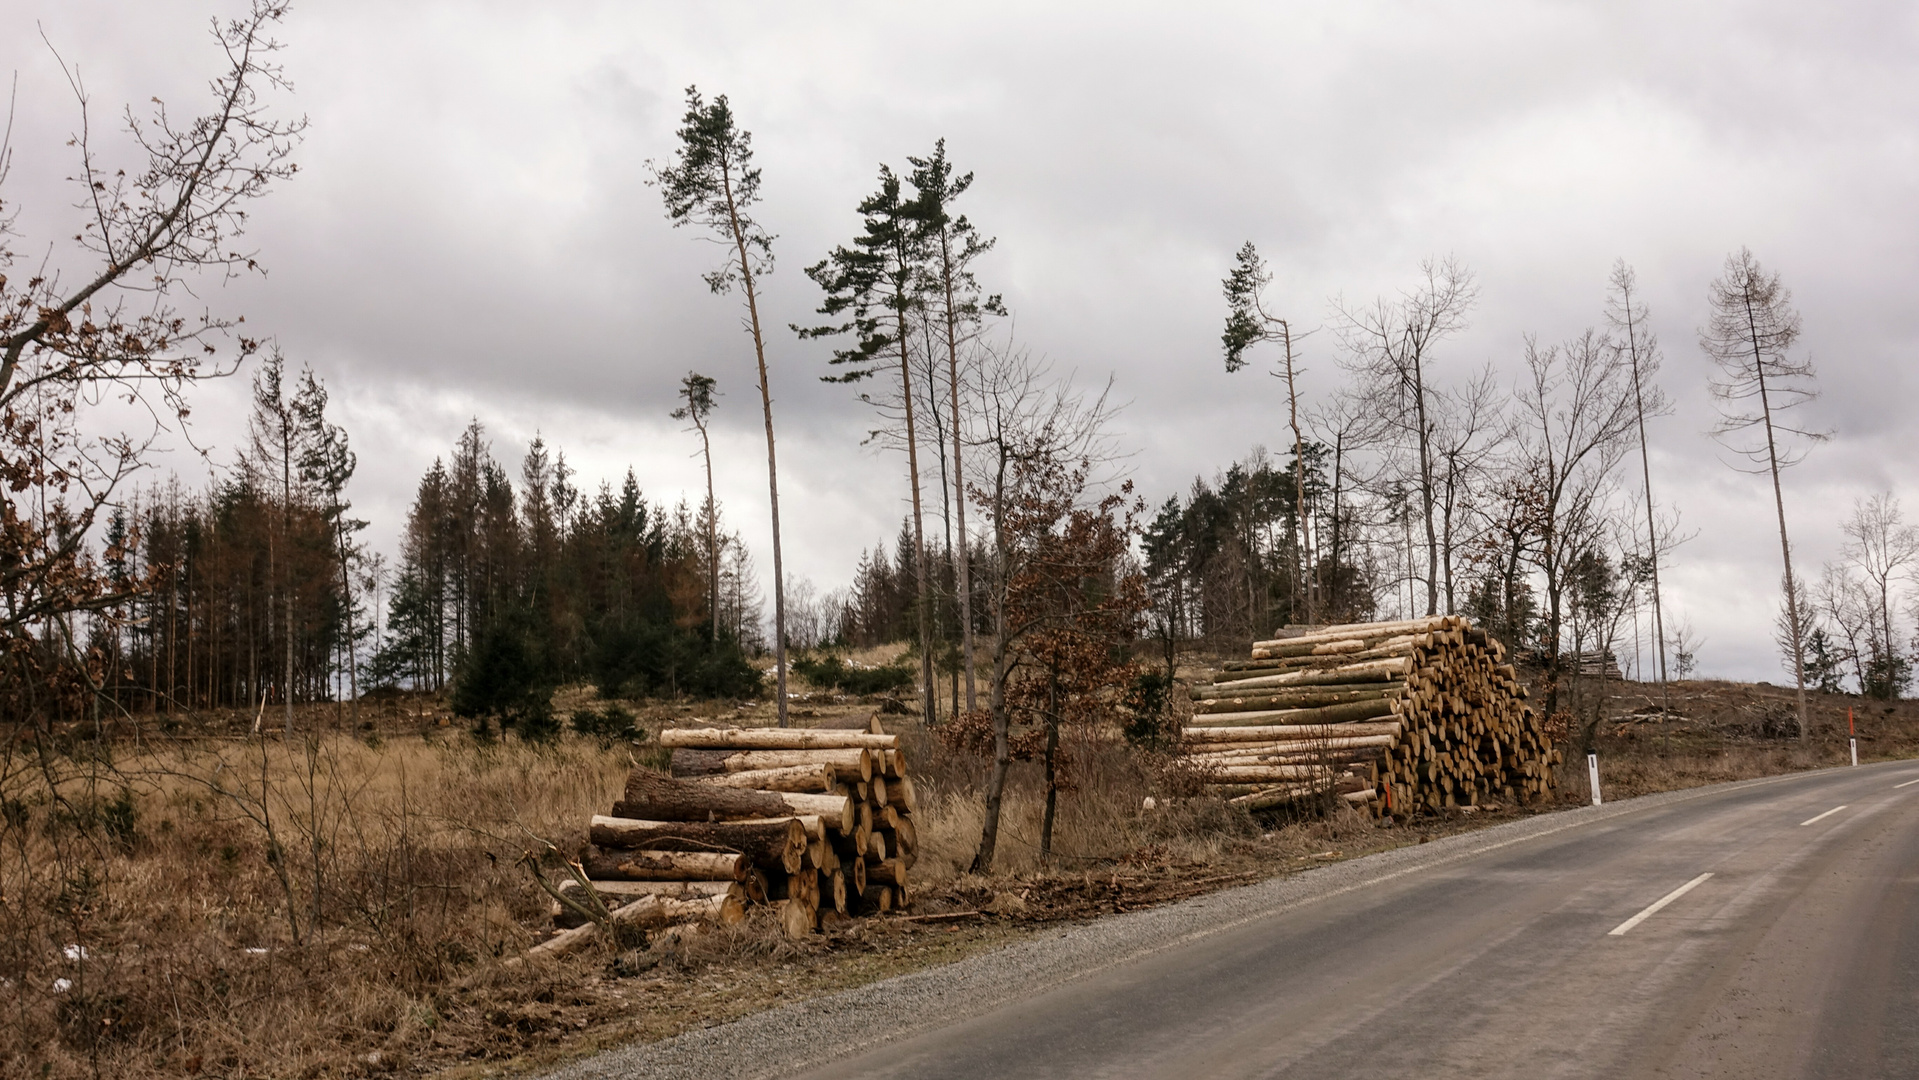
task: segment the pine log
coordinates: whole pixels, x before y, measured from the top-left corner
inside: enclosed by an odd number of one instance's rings
[[[876,882],[881,884],[899,886],[908,883],[908,870],[903,861],[895,859],[867,866],[867,879],[869,883]]]
[[[799,819],[791,818],[761,822],[669,822],[627,819],[594,815],[589,824],[589,840],[602,847],[659,849],[663,840],[677,840],[699,845],[706,849],[739,852],[759,866],[784,866],[790,871],[797,868],[807,840],[806,830]]]
[[[1329,725],[1263,725],[1228,727],[1190,727],[1183,730],[1182,737],[1189,746],[1189,752],[1199,752],[1211,749],[1211,744],[1273,741],[1290,739],[1397,734],[1404,728],[1402,720],[1379,721]]]
[[[672,752],[670,770],[674,776],[700,776],[803,765],[829,765],[839,777],[856,781],[870,781],[875,767],[873,752],[862,749],[760,750],[714,750],[676,749]]]
[[[700,783],[712,785],[773,791],[811,793],[831,793],[839,784],[832,767],[823,765],[801,765],[786,767],[717,774],[700,778]]]
[[[827,823],[818,815],[794,815],[789,819],[799,823],[810,847],[825,841]],[[771,824],[788,819],[780,818],[768,818],[766,819],[742,819],[735,824]]]
[[[634,768],[628,775],[622,800],[613,806],[613,816],[638,820],[693,821],[776,817],[786,815],[814,815],[842,821],[841,830],[851,830],[855,813],[852,800],[844,796],[738,789],[671,778],[643,768]]]
[[[1390,702],[1402,697],[1402,688],[1389,684],[1375,684],[1378,688],[1359,691],[1312,692],[1256,690],[1245,693],[1198,699],[1194,702],[1194,715],[1205,715],[1266,710],[1316,708],[1364,702]]]
[[[1320,644],[1354,638],[1381,637],[1426,631],[1439,628],[1445,624],[1446,615],[1388,622],[1345,624],[1336,626],[1318,627],[1295,636],[1256,641],[1251,645],[1254,650]]]
[[[1228,684],[1216,684],[1236,690],[1247,690],[1266,687],[1323,686],[1399,681],[1404,680],[1411,669],[1414,658],[1411,654],[1327,667],[1313,667],[1235,680]]]
[[[1332,770],[1324,766],[1295,764],[1275,764],[1271,765],[1236,765],[1208,767],[1204,769],[1206,781],[1218,783],[1251,782],[1276,782],[1296,780],[1309,780],[1333,775]]]
[[[790,750],[823,749],[895,749],[898,744],[898,736],[857,731],[785,728],[670,728],[660,732],[659,745],[674,749]]]
[[[676,900],[698,900],[716,897],[732,897],[743,904],[746,899],[746,891],[740,883],[729,881],[593,881],[594,891],[605,906],[615,910],[638,899],[651,897]],[[590,921],[576,911],[556,901],[553,906],[553,924],[565,928],[576,927]],[[576,881],[568,880],[557,885],[562,896],[581,897],[584,891]]]
[[[790,939],[799,939],[811,935],[816,928],[818,915],[816,905],[807,904],[797,900],[789,899],[778,901],[778,917],[784,935]]]
[[[653,929],[690,921],[714,921],[726,924],[736,923],[744,917],[744,909],[737,897],[717,896],[688,900],[654,897],[638,899],[611,912],[610,917],[613,924],[638,929]],[[556,956],[578,951],[600,938],[600,924],[590,923],[564,932],[529,949],[527,956]]]
[[[591,850],[583,865],[588,877],[595,880],[660,881],[745,881],[751,866],[750,860],[742,854],[697,851],[596,849]]]
[[[1378,722],[1395,714],[1392,701],[1366,702],[1365,701],[1312,709],[1257,710],[1194,716],[1190,725],[1200,727],[1215,726],[1321,725],[1354,722]]]
[[[887,778],[883,784],[886,794],[886,804],[897,806],[903,813],[911,814],[917,811],[916,793],[910,777],[903,774],[897,778]]]

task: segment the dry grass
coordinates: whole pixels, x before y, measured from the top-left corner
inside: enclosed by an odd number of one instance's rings
[[[1660,719],[1658,687],[1635,683],[1609,684],[1583,702],[1595,717],[1593,749],[1600,757],[1602,795],[1610,799],[1847,764],[1849,715],[1858,738],[1861,762],[1919,756],[1919,700],[1877,701],[1850,695],[1807,694],[1812,731],[1804,741],[1796,737],[1796,694],[1788,687],[1715,681],[1673,683],[1670,694],[1676,719]],[[1560,774],[1560,801],[1581,804],[1591,801],[1585,758],[1576,747],[1568,749]]]
[[[462,1073],[553,1062],[632,1039],[650,1039],[999,946],[1046,925],[1144,906],[1515,817],[1514,808],[1459,812],[1386,829],[1349,810],[1328,818],[1251,815],[1168,786],[1153,761],[1102,735],[1069,742],[1071,788],[1061,794],[1054,860],[1038,856],[1042,793],[1037,765],[1016,765],[1007,793],[997,864],[989,876],[968,873],[979,841],[985,760],[948,750],[911,718],[888,717],[902,734],[921,800],[916,912],[964,916],[951,925],[876,918],[804,943],[787,942],[763,911],[742,924],[510,971],[501,965],[544,930],[548,903],[518,859],[541,837],[570,850],[582,841],[587,815],[611,802],[633,752],[569,736],[550,746],[477,742],[429,699],[386,701],[361,729],[296,740],[240,738],[251,716],[196,717],[172,738],[71,744],[42,756],[20,743],[0,763],[0,1016],[0,1075],[315,1076]],[[1614,687],[1592,704],[1608,798],[1843,762],[1845,706],[1856,708],[1863,759],[1919,754],[1919,704],[1819,698],[1820,734],[1805,744],[1775,737],[1791,693],[1780,688],[1701,683],[1680,685],[1675,703],[1685,722],[1643,723],[1646,687]],[[771,703],[634,704],[649,729],[669,720],[770,723]],[[802,724],[873,709],[874,704],[798,686],[792,714]],[[1569,751],[1562,800],[1585,802],[1584,763]],[[556,702],[563,715],[593,698],[572,688]],[[314,709],[301,725],[333,717]]]
[[[344,1061],[399,1063],[433,1042],[464,990],[485,989],[487,968],[530,944],[547,904],[519,859],[540,837],[570,848],[584,839],[584,808],[608,802],[627,766],[626,755],[579,739],[546,746],[477,743],[465,735],[391,738],[374,747],[343,734],[294,739],[169,741],[121,751],[113,760],[81,756],[10,759],[0,837],[0,930],[6,973],[0,1004],[10,1022],[0,1048],[0,1074],[58,1076],[130,1073],[297,1075],[338,1069]]]

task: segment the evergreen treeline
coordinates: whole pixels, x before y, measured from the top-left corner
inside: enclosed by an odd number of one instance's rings
[[[449,691],[456,712],[509,724],[545,725],[550,690],[565,681],[591,681],[607,694],[753,695],[760,681],[745,652],[762,644],[755,572],[740,543],[697,514],[648,502],[630,469],[617,489],[604,482],[592,496],[578,489],[563,456],[536,437],[513,480],[493,457],[477,420],[419,482],[395,568],[366,555],[354,538],[364,527],[341,496],[355,464],[343,431],[326,421],[326,391],[308,372],[288,392],[283,361],[276,355],[255,376],[250,445],[229,475],[197,498],[170,484],[116,513],[107,530],[109,572],[138,597],[97,622],[93,646],[113,675],[107,689],[124,708],[172,709],[344,700],[385,688]],[[719,544],[718,619],[710,608],[711,542]]]

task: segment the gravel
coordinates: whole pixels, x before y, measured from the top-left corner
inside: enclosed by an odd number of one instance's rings
[[[717,1075],[741,1080],[790,1075],[901,1037],[952,1024],[1086,976],[1289,910],[1517,843],[1714,791],[1771,783],[1783,776],[1664,793],[1538,816],[1316,868],[1159,907],[1120,914],[1061,928],[998,950],[662,1040],[612,1050],[544,1074],[546,1080],[710,1080]]]

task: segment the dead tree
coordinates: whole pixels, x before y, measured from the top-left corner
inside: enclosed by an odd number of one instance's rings
[[[1429,369],[1432,351],[1439,341],[1466,327],[1466,315],[1478,296],[1471,272],[1453,260],[1427,259],[1421,266],[1426,280],[1418,290],[1390,303],[1382,297],[1369,307],[1354,309],[1335,301],[1340,337],[1347,354],[1346,365],[1382,407],[1391,408],[1391,416],[1404,417],[1399,426],[1415,454],[1416,476],[1428,556],[1425,579],[1427,615],[1437,614],[1439,599],[1439,545],[1431,395],[1435,392]]]
[[[1711,318],[1699,336],[1701,346],[1719,367],[1710,385],[1723,417],[1713,432],[1728,447],[1771,476],[1782,551],[1784,600],[1792,638],[1800,738],[1809,734],[1804,665],[1805,628],[1801,621],[1784,506],[1780,472],[1804,457],[1785,441],[1793,436],[1811,443],[1824,440],[1826,434],[1789,425],[1785,418],[1790,410],[1817,396],[1811,361],[1793,359],[1788,352],[1800,335],[1801,321],[1779,276],[1765,271],[1744,247],[1726,259],[1723,274],[1709,286]]]
[[[719,591],[720,571],[717,529],[718,509],[715,495],[709,433],[707,422],[714,406],[715,379],[690,371],[681,382],[680,395],[685,404],[670,414],[671,418],[690,422],[699,435],[706,482],[706,500],[702,512],[709,567],[709,600],[712,640],[716,645],[720,636]]]
[[[79,107],[75,171],[84,223],[67,228],[70,244],[29,238],[19,250],[32,252],[36,268],[23,278],[3,272],[16,260],[14,213],[0,198],[0,491],[0,638],[24,634],[37,625],[60,637],[68,614],[108,610],[140,589],[138,581],[115,587],[85,558],[84,545],[102,508],[114,501],[117,487],[143,465],[162,432],[187,423],[189,391],[200,381],[233,373],[260,345],[240,331],[241,318],[213,314],[190,292],[201,282],[258,270],[257,258],[239,244],[252,204],[297,171],[292,158],[306,121],[275,119],[266,99],[291,88],[274,57],[280,46],[270,33],[287,8],[274,0],[256,0],[245,16],[213,27],[226,67],[212,82],[211,109],[182,123],[160,103],[144,118],[128,109],[123,118],[138,165],[109,166],[92,132],[91,101],[75,69],[64,66]],[[106,434],[113,420],[95,420],[98,405],[117,398],[152,417],[146,429]],[[11,148],[0,138],[0,192],[4,189]],[[184,292],[192,312],[177,307]]]
[[[1656,339],[1647,328],[1648,309],[1635,299],[1636,275],[1623,259],[1616,261],[1611,276],[1608,318],[1615,331],[1623,335],[1622,342],[1631,364],[1637,432],[1642,468],[1642,482],[1646,507],[1648,558],[1662,713],[1670,713],[1661,588],[1659,576],[1659,537],[1655,514],[1655,501],[1650,476],[1649,453],[1645,422],[1650,408],[1654,415],[1667,410],[1656,389],[1648,392],[1649,381],[1658,371],[1661,359]]]

